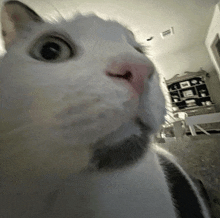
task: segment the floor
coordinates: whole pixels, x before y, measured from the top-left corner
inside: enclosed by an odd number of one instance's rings
[[[212,208],[214,212],[216,218],[220,218],[220,134],[213,134],[210,136],[205,135],[189,136],[185,136],[177,141],[175,138],[166,138],[164,143],[157,143],[157,145],[162,147],[166,149],[172,153],[178,158],[179,162],[186,171],[193,176],[200,179],[203,183],[208,192],[212,204]]]

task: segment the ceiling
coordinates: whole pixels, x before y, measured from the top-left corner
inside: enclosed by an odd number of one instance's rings
[[[94,12],[100,16],[106,18],[115,19],[129,27],[136,33],[138,41],[139,41],[145,45],[149,46],[150,55],[155,56],[159,56],[164,54],[173,53],[195,46],[204,42],[213,13],[214,7],[218,0],[119,0],[88,0],[61,0],[22,0],[26,3],[33,7],[41,15],[48,17],[53,17],[57,13],[56,9],[65,17],[69,17],[77,11],[84,13],[90,12]],[[164,39],[161,38],[160,33],[170,28],[173,27],[175,34]],[[146,41],[149,37],[153,37],[152,41]]]

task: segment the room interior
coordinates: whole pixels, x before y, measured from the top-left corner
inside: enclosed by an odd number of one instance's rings
[[[33,7],[39,15],[51,21],[56,20],[56,15],[59,14],[68,19],[76,12],[86,13],[93,12],[105,19],[113,19],[118,21],[130,28],[134,33],[138,41],[145,46],[147,54],[154,63],[161,77],[161,84],[166,100],[167,113],[166,122],[162,125],[160,130],[155,136],[155,143],[167,149],[176,155],[185,169],[194,176],[202,180],[209,193],[215,213],[216,218],[220,216],[220,163],[219,158],[220,154],[219,150],[220,134],[220,100],[219,96],[220,90],[220,4],[219,0],[148,0],[122,1],[112,0],[108,1],[92,0],[88,1],[84,0],[67,0],[63,1],[55,0],[23,0],[21,1]],[[1,42],[0,53],[3,55],[5,51]]]

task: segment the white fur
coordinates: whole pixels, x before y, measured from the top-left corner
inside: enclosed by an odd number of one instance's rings
[[[7,53],[3,59],[0,67],[1,97],[0,129],[1,133],[1,179],[0,200],[1,204],[0,217],[25,218],[35,217],[42,218],[52,217],[97,218],[132,218],[136,217],[161,218],[176,218],[165,177],[155,152],[150,148],[143,159],[130,167],[110,172],[91,172],[87,170],[91,155],[92,145],[103,138],[111,145],[134,134],[141,135],[140,129],[133,124],[137,114],[151,129],[151,133],[156,132],[164,119],[165,109],[164,98],[159,86],[159,81],[156,70],[153,76],[145,81],[145,92],[141,95],[136,94],[129,84],[119,80],[113,80],[104,74],[113,61],[134,63],[138,66],[143,65],[153,69],[153,65],[147,57],[134,49],[138,45],[130,31],[116,22],[105,21],[95,16],[85,17],[79,14],[73,21],[64,20],[54,24],[30,21],[17,27],[11,31],[17,30],[4,39],[7,46]],[[30,53],[39,37],[49,33],[58,35],[77,47],[77,55],[68,60],[57,63],[48,63],[31,58]]]
[[[73,20],[55,24],[41,23],[42,24],[31,23],[21,31],[17,33],[17,37],[8,49],[1,66],[2,98],[1,116],[5,137],[10,139],[3,151],[7,158],[11,156],[7,149],[20,150],[27,147],[23,152],[23,156],[32,156],[31,162],[24,163],[25,158],[21,156],[16,164],[16,172],[20,171],[20,158],[23,164],[32,166],[37,155],[36,162],[33,167],[40,167],[35,165],[40,160],[40,164],[45,161],[48,165],[48,171],[54,168],[54,156],[60,143],[65,148],[66,156],[71,155],[68,159],[72,159],[72,151],[80,158],[85,159],[76,171],[86,167],[90,153],[89,149],[91,144],[117,130],[120,126],[130,122],[139,113],[155,131],[163,120],[164,112],[164,99],[158,83],[158,76],[155,74],[150,81],[146,81],[146,91],[139,106],[139,96],[135,96],[128,86],[119,81],[113,81],[105,75],[105,71],[112,60],[133,62],[140,64],[153,65],[144,55],[139,53],[132,47],[131,40],[137,45],[131,33],[122,26],[115,22],[107,22],[95,16],[86,18],[80,15]],[[70,60],[58,63],[47,63],[33,59],[28,53],[38,38],[45,34],[54,32],[66,38],[77,46],[78,55]],[[61,169],[66,168],[67,162],[56,156],[55,161],[60,162]],[[26,144],[21,145],[17,139],[17,135],[25,135]],[[71,172],[76,161],[70,161]],[[50,151],[45,158],[45,150]],[[140,105],[146,101],[145,105]],[[118,137],[122,138],[121,133]],[[129,42],[125,38],[129,38]],[[27,132],[31,132],[31,136]]]

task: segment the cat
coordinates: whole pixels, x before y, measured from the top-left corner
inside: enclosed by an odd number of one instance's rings
[[[146,56],[141,45],[135,41],[134,33],[115,21],[106,21],[92,14],[86,16],[79,14],[71,20],[60,20],[56,23],[49,23],[44,20],[28,6],[18,1],[6,1],[3,6],[1,19],[3,38],[7,52],[3,58],[0,68],[1,92],[1,155],[0,217],[21,218],[46,218],[50,217],[99,218],[155,218],[210,217],[208,207],[190,178],[178,164],[173,156],[164,150],[157,147],[152,147],[151,138],[164,121],[165,109],[165,102],[163,94],[160,88],[159,76],[152,62]]]

